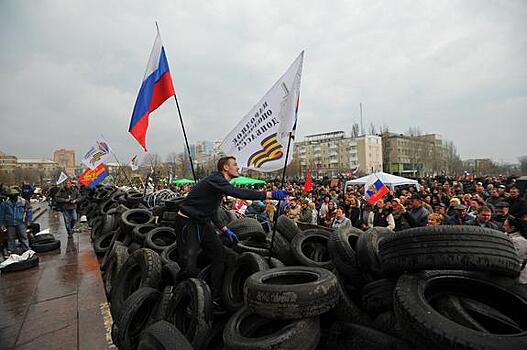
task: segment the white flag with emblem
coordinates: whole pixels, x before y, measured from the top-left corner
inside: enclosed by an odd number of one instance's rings
[[[236,157],[238,164],[242,168],[265,172],[275,171],[281,169],[286,165],[284,160],[289,137],[296,130],[297,115],[299,103],[301,78],[304,52],[302,51],[284,74],[265,95],[243,118],[225,138],[220,146],[221,150],[227,155]],[[292,161],[292,155],[288,160],[288,164]]]
[[[109,156],[111,151],[109,146],[107,142],[101,142],[97,141],[95,145],[91,147],[87,153],[86,153],[81,161],[84,164],[92,170],[96,168],[106,160]]]

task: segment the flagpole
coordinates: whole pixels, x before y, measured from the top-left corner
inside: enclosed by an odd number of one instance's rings
[[[193,162],[191,155],[190,149],[186,132],[183,121],[182,115],[180,109],[180,108],[175,90],[174,91],[174,98],[176,105],[181,125],[184,137],[187,150],[189,158],[190,164],[194,182],[196,183],[197,181],[195,172]],[[157,21],[155,21],[156,27],[159,35],[160,32],[159,27]]]
[[[125,171],[122,169],[121,164],[116,155],[110,147],[109,149],[111,154],[112,154],[116,161],[118,165],[119,171],[123,173],[126,179],[129,183],[132,188],[133,186],[133,185],[131,181],[128,177]],[[109,144],[105,137],[101,134],[102,139],[106,142],[107,146]]]
[[[271,254],[274,242],[278,217],[280,213],[280,208],[281,200],[278,200],[277,210],[275,215],[273,219],[274,219],[272,237],[271,235],[271,240],[269,248],[269,256],[268,261],[270,264]],[[287,145],[285,161],[284,167],[281,180],[280,189],[283,189],[285,181],[286,170],[287,166],[287,162],[289,154],[292,136],[293,132],[289,132],[288,145]]]

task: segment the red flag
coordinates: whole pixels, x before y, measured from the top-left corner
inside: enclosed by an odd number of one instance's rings
[[[309,168],[306,175],[306,179],[304,185],[304,191],[305,193],[309,193],[312,189],[312,181],[310,173],[310,169]]]

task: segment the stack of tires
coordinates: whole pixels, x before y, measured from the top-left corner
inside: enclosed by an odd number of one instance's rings
[[[45,233],[34,235],[30,240],[30,247],[34,252],[40,253],[52,251],[60,249],[61,245],[61,241],[56,239],[53,234]]]
[[[196,273],[183,276],[178,265],[177,233],[172,228],[157,224],[163,215],[153,215],[154,210],[121,208],[127,203],[117,205],[91,222],[96,225],[95,240],[110,231],[109,238],[98,247],[106,248],[101,267],[114,321],[112,332],[114,343],[121,349],[384,349],[454,348],[475,349],[487,348],[506,349],[524,348],[527,341],[527,289],[516,280],[522,266],[510,240],[501,232],[473,227],[445,226],[412,229],[395,233],[385,229],[334,231],[312,225],[300,227],[284,216],[279,217],[274,239],[255,219],[237,217],[224,210],[217,212],[215,220],[227,225],[241,240],[232,247],[225,247],[226,259],[222,297],[223,311],[213,307],[210,288],[210,262],[204,254],[199,255]],[[100,194],[92,199],[101,208]],[[169,212],[177,212],[172,204],[168,204]]]

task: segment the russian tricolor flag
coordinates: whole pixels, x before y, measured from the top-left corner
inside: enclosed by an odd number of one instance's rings
[[[162,103],[175,94],[175,90],[173,84],[165,52],[158,31],[154,44],[147,66],[143,81],[137,98],[135,104],[129,128],[129,131],[146,152],[146,136],[149,120],[149,115],[159,107]]]
[[[373,205],[374,204],[380,199],[384,197],[389,191],[388,187],[379,179],[378,179],[370,186],[366,186],[366,191],[365,196],[369,204]]]

